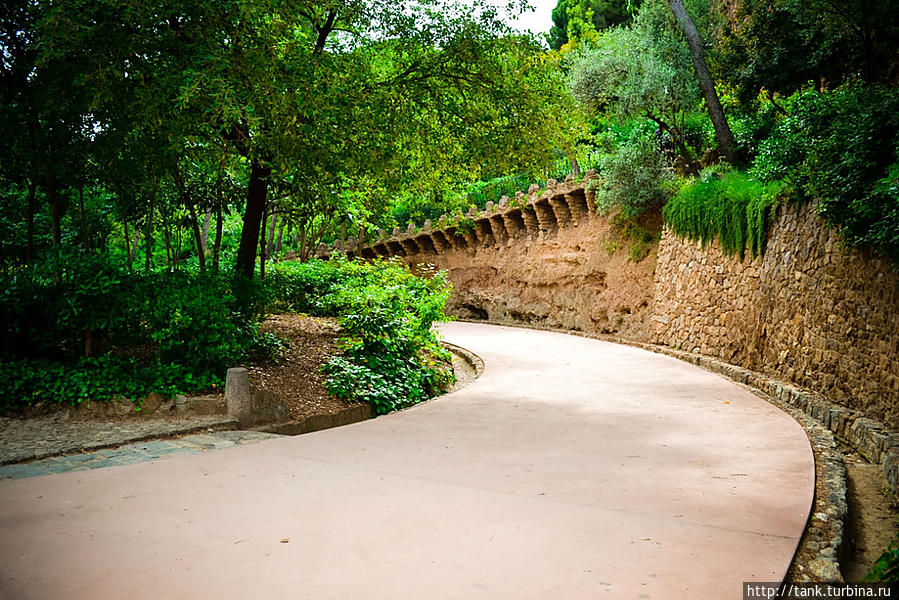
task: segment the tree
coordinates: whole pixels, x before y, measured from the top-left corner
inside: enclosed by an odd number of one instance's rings
[[[881,0],[877,2],[861,0],[732,0],[715,6],[714,47],[710,54],[710,65],[719,80],[728,84],[742,104],[752,106],[762,89],[785,97],[813,82],[817,89],[832,88],[845,81],[860,77],[870,82],[893,82],[897,62],[895,49],[899,44],[899,0]]]
[[[631,19],[631,14],[639,8],[640,1],[620,0],[559,0],[552,12],[553,25],[549,32],[548,39],[550,47],[554,50],[558,50],[570,41],[584,39],[595,41],[597,33],[616,26],[629,23]]]
[[[669,135],[679,154],[687,161],[692,159],[684,137],[684,120],[687,113],[693,110],[699,97],[695,80],[691,75],[690,54],[676,34],[676,27],[669,12],[661,3],[648,2],[643,5],[632,26],[612,29],[601,35],[593,49],[586,51],[574,60],[570,71],[569,82],[573,95],[592,112],[609,111],[617,119],[647,118]]]
[[[705,53],[702,40],[691,18],[684,7],[682,0],[668,0],[668,4],[687,40],[691,55],[693,65],[704,100],[715,130],[716,137],[720,150],[731,164],[739,163],[735,150],[734,138],[721,105],[710,73],[706,64]]]
[[[286,186],[296,198],[314,198],[334,180],[348,182],[371,176],[384,180],[387,189],[458,172],[504,169],[517,162],[528,164],[549,153],[541,135],[551,127],[543,106],[552,89],[532,74],[541,49],[532,39],[510,36],[508,28],[474,8],[458,8],[449,3],[435,11],[431,3],[403,8],[385,0],[276,3],[270,0],[243,0],[236,2],[160,0],[136,4],[120,0],[98,4],[58,0],[43,23],[44,53],[59,57],[91,55],[76,78],[95,100],[94,125],[109,141],[147,140],[160,158],[152,182],[176,182],[174,188],[159,187],[166,193],[181,189],[183,202],[193,206],[186,177],[178,174],[179,161],[223,144],[226,153],[240,158],[249,173],[236,271],[247,276],[253,275],[264,214],[278,209],[271,195]]]

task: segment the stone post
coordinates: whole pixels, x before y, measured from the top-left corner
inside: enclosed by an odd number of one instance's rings
[[[225,398],[227,408],[227,414],[238,419],[241,424],[247,423],[252,421],[253,406],[252,394],[250,388],[248,373],[248,369],[241,367],[229,368],[226,375]]]

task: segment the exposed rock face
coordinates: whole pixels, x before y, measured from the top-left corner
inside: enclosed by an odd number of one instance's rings
[[[430,262],[447,271],[455,289],[448,307],[450,312],[462,317],[488,319],[495,322],[521,323],[599,333],[612,333],[640,340],[648,340],[650,333],[649,320],[653,289],[652,284],[653,256],[639,263],[627,262],[627,246],[610,253],[606,249],[613,234],[607,220],[597,219],[576,228],[566,228],[547,238],[526,240],[512,245],[493,245],[479,249],[475,254],[452,252],[440,256],[408,257],[407,260]]]
[[[823,225],[811,206],[797,207],[783,207],[769,233],[765,256],[751,259],[724,258],[716,243],[705,249],[664,233],[659,250],[653,320],[654,338],[659,343],[709,355],[805,387],[895,427],[899,425],[899,276],[887,261],[840,248],[837,234]]]

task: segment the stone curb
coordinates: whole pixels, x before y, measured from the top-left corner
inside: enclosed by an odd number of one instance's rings
[[[475,379],[479,378],[484,373],[484,361],[479,356],[464,348],[448,342],[440,341],[441,345],[448,350],[465,360],[476,372]]]
[[[255,430],[264,432],[290,436],[299,435],[364,421],[372,418],[371,407],[365,403],[343,409],[337,413],[312,415],[301,420],[278,423],[255,428]]]
[[[80,453],[115,447],[130,443],[202,432],[210,430],[217,431],[237,429],[238,421],[230,416],[214,419],[210,419],[199,422],[195,421],[190,423],[172,423],[168,422],[131,434],[127,434],[112,438],[105,439],[101,442],[80,442],[62,450],[58,449],[43,451],[38,450],[33,452],[18,454],[9,459],[0,459],[0,466],[11,464],[17,464],[75,453]]]
[[[636,347],[688,362],[732,380],[790,415],[805,429],[814,453],[816,466],[815,501],[806,529],[798,545],[788,577],[792,581],[843,582],[839,561],[843,545],[844,523],[848,511],[845,467],[842,454],[838,451],[834,432],[855,447],[865,458],[882,457],[884,473],[890,486],[894,491],[899,475],[899,437],[894,432],[883,436],[883,425],[816,395],[808,393],[755,372],[705,356],[665,347],[605,335],[513,323],[487,322],[496,325],[555,332]],[[464,322],[481,323],[486,321],[457,319]]]

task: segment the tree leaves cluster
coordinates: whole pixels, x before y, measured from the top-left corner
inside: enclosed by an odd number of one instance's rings
[[[363,235],[380,220],[391,195],[399,190],[447,189],[463,181],[548,162],[553,139],[550,93],[554,81],[536,40],[512,34],[483,3],[464,8],[436,0],[423,0],[403,7],[384,0],[185,2],[181,0],[113,1],[58,0],[37,4],[23,0],[2,12],[3,79],[6,84],[4,130],[16,142],[21,164],[5,164],[2,188],[8,199],[28,197],[28,249],[34,245],[33,225],[45,202],[51,211],[53,248],[62,245],[61,223],[72,198],[88,196],[88,209],[99,203],[111,215],[130,264],[136,259],[138,237],[150,257],[159,232],[163,233],[169,264],[177,266],[179,225],[184,225],[204,268],[210,217],[216,216],[216,232],[230,208],[244,214],[236,260],[238,272],[251,276],[258,256],[273,245],[266,239],[275,226],[302,239],[305,253],[330,230]],[[236,203],[234,188],[245,189]]]

